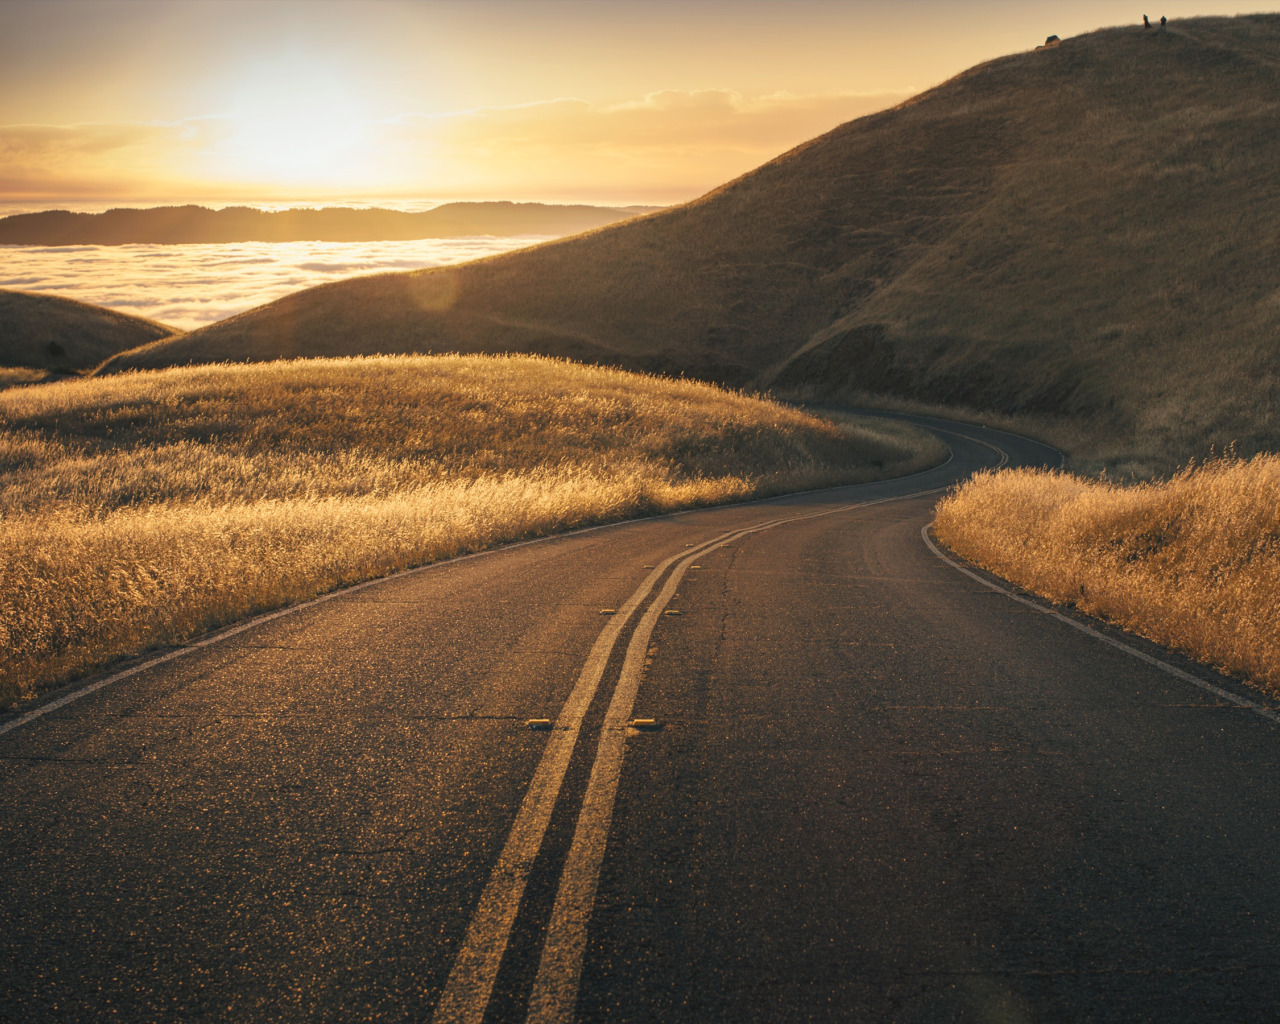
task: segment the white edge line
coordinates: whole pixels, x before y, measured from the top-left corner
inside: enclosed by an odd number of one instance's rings
[[[742,538],[799,521],[820,518],[938,492],[937,488],[908,495],[891,496],[758,523],[714,538],[682,558],[640,620],[629,641],[619,678],[602,725],[588,782],[546,930],[539,965],[530,995],[526,1024],[570,1024],[577,999],[589,923],[606,848],[626,749],[626,727],[643,679],[645,657],[657,621],[673,597],[690,565],[703,555]]]
[[[899,482],[942,469],[953,461],[955,452],[949,451],[948,458],[942,463],[906,476],[799,491],[741,502],[696,507],[654,516],[636,517],[508,543],[494,547],[417,566],[334,590],[304,602],[261,614],[241,623],[221,628],[202,638],[128,668],[90,682],[69,693],[41,705],[0,726],[1,736],[110,685],[283,616],[300,612],[330,600],[349,595],[365,588],[398,580],[419,573],[482,557],[490,556],[531,545],[544,543],[639,523],[655,522],[708,510],[736,508],[781,501],[798,495],[817,494],[847,487]]]
[[[960,572],[986,587],[1003,595],[1014,601],[1058,620],[1178,679],[1184,681],[1240,707],[1248,709],[1273,722],[1280,724],[1280,713],[1233,693],[1101,632],[1093,627],[1075,620],[1055,610],[1016,594],[986,579],[950,558],[937,547],[929,534],[930,524],[926,524],[921,531],[922,538],[934,555]]]
[[[641,680],[643,658],[658,617],[670,601],[690,564],[700,557],[735,540],[782,525],[936,493],[941,487],[786,516],[728,531],[663,561],[619,610],[618,618],[603,630],[556,725],[557,734],[550,740],[473,915],[433,1013],[433,1024],[478,1024],[483,1020],[531,868],[541,846],[586,709],[595,692],[607,661],[627,622],[671,564],[677,564],[631,636],[615,691],[608,707],[552,911],[528,1010],[528,1021],[544,1024],[569,1020],[576,1002],[588,918],[595,894],[625,752],[625,720],[630,716]],[[958,434],[998,453],[1004,466],[1008,455],[995,446]],[[597,670],[590,669],[598,654],[602,660]],[[942,466],[954,459],[953,449]]]
[[[942,487],[785,516],[729,530],[667,558],[653,570],[601,633],[559,718],[471,919],[431,1018],[434,1024],[479,1024],[483,1020],[528,878],[546,832],[578,734],[578,729],[625,624],[672,564],[679,563],[643,616],[629,642],[621,679],[611,700],[588,784],[588,798],[596,807],[585,815],[580,811],[570,855],[571,861],[601,810],[612,813],[613,794],[600,794],[601,763],[612,759],[603,754],[612,733],[621,732],[610,724],[618,714],[628,714],[640,681],[635,653],[641,632],[645,648],[657,617],[668,602],[686,569],[698,557],[743,537],[781,525],[936,493]],[[580,853],[575,879],[589,877],[592,894],[600,863]],[[619,712],[629,669],[634,676],[627,712]],[[572,969],[572,999],[576,999],[580,955]],[[562,909],[565,893],[559,891],[553,913]],[[564,1006],[563,996],[551,999],[552,1007]],[[620,771],[621,753],[612,769]],[[562,967],[560,988],[567,973]],[[567,877],[562,871],[561,889]]]

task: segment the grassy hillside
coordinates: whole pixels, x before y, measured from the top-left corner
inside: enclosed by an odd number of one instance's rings
[[[0,709],[17,697],[131,654],[356,581],[517,538],[670,509],[911,472],[940,461],[945,453],[937,440],[901,425],[827,420],[709,386],[533,358],[407,357],[203,367],[72,381],[0,392]]]
[[[1176,21],[1166,34],[1130,26],[1068,39],[1055,49],[1015,54],[980,66],[897,108],[846,124],[691,204],[579,237],[457,268],[353,280],[311,290],[118,360],[121,367],[288,355],[420,351],[544,352],[639,369],[671,371],[831,400],[876,395],[1035,418],[1052,438],[1064,423],[1087,424],[1075,455],[1137,468],[1163,467],[1235,439],[1242,454],[1275,445],[1280,423],[1280,294],[1275,276],[1280,201],[1273,182],[1280,156],[1280,16]]]
[[[980,474],[946,497],[938,506],[934,527],[940,539],[962,555],[1038,594],[1107,619],[1280,694],[1280,456],[1260,455],[1248,460],[1222,458],[1186,469],[1171,480],[1125,486],[1046,471],[1020,470]]]
[[[175,333],[174,329],[156,322],[73,300],[47,295],[0,289],[0,367],[73,372],[91,369],[112,355]],[[0,384],[24,382],[32,375],[0,371]]]

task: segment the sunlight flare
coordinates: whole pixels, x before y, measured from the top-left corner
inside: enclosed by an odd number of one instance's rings
[[[227,116],[235,126],[230,137],[216,153],[217,170],[229,178],[264,184],[301,186],[366,184],[382,177],[370,149],[371,112],[357,85],[338,69],[319,59],[296,57],[259,67],[245,75],[232,92]]]

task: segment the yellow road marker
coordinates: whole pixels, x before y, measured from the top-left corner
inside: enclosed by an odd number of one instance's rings
[[[612,615],[616,613],[616,609],[610,608],[604,608],[600,609],[600,615]]]
[[[664,615],[673,616],[677,616],[681,614],[680,610],[672,609],[668,609],[663,612]]]
[[[540,719],[531,719],[527,720],[526,725],[530,730],[542,731],[549,730],[553,727],[550,719]]]

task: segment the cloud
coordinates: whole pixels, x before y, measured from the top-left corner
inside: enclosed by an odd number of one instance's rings
[[[360,274],[437,266],[501,253],[530,244],[527,238],[480,238],[351,243],[233,243],[222,245],[149,245],[58,247],[17,246],[6,249],[1,286],[49,293],[140,314],[185,330],[222,319],[304,288]]]
[[[436,115],[408,114],[384,122],[376,141],[403,164],[421,166],[423,177],[456,188],[467,183],[524,192],[559,187],[564,195],[596,190],[650,196],[663,189],[690,198],[848,120],[885,108],[906,98],[905,94],[803,96],[783,93],[751,98],[731,90],[711,89],[693,91],[664,90],[614,105],[595,105],[573,98]]]
[[[28,124],[0,125],[0,189],[10,194],[89,194],[115,188],[129,192],[153,182],[187,178],[198,168],[200,159],[225,139],[230,126],[226,118],[201,118],[167,123],[122,122],[61,125]]]
[[[227,118],[203,118],[173,123],[118,122],[63,125],[21,124],[0,126],[0,158],[21,164],[33,160],[53,160],[102,156],[133,150],[198,151],[217,144],[228,132],[230,125]]]
[[[153,132],[150,126],[139,124],[108,124],[59,126],[49,125],[13,125],[0,128],[0,155],[7,161],[26,162],[32,159],[102,153],[135,145]]]
[[[13,195],[219,194],[266,185],[274,195],[294,187],[302,198],[328,186],[332,191],[414,195],[530,198],[534,196],[681,199],[701,193],[842,122],[885,108],[905,98],[903,94],[745,96],[729,89],[664,90],[607,106],[570,98],[436,114],[411,113],[381,121],[357,123],[318,111],[283,131],[253,134],[253,125],[227,116],[175,122],[0,126],[0,188]]]
[[[485,108],[442,115],[405,115],[386,123],[383,139],[393,145],[416,146],[437,159],[464,161],[474,154],[517,161],[529,158],[550,158],[571,167],[584,158],[591,160],[610,156],[650,163],[672,157],[678,165],[694,155],[715,165],[732,162],[736,174],[745,169],[737,158],[746,153],[763,160],[843,122],[886,107],[907,98],[898,94],[803,96],[782,93],[751,99],[731,90],[663,91],[629,102],[604,107],[569,98],[516,106]]]

